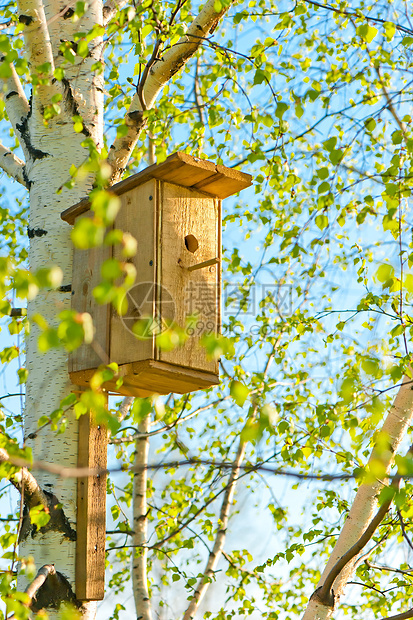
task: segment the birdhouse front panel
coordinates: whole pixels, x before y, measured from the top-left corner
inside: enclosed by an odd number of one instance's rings
[[[162,207],[160,221],[160,245],[159,256],[161,307],[161,312],[168,321],[172,320],[184,329],[188,337],[184,345],[175,350],[170,351],[162,349],[157,350],[157,359],[163,361],[218,374],[218,362],[207,358],[205,347],[201,346],[200,340],[205,333],[218,333],[220,329],[220,269],[221,251],[220,228],[220,201],[200,191],[160,181],[160,203]],[[193,269],[201,264],[213,260],[217,262],[200,268]],[[172,302],[168,304],[169,296]]]
[[[220,328],[221,199],[251,185],[251,176],[178,152],[159,165],[154,165],[110,188],[121,200],[121,207],[113,227],[131,234],[137,241],[137,254],[130,260],[136,268],[137,280],[126,293],[127,309],[120,315],[108,306],[100,306],[94,302],[92,290],[101,280],[100,269],[103,261],[112,256],[124,262],[120,247],[100,248],[85,251],[74,249],[72,307],[79,312],[90,312],[96,329],[95,340],[89,345],[83,345],[71,355],[69,366],[72,382],[79,385],[87,385],[99,365],[114,361],[119,367],[119,376],[103,385],[105,389],[126,395],[146,396],[153,393],[164,394],[171,392],[184,393],[218,384],[218,361],[209,359],[200,341],[205,334],[218,333]],[[79,216],[88,215],[90,206],[87,199],[63,212],[62,219],[73,224]]]

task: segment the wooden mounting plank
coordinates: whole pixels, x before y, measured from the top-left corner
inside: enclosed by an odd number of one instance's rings
[[[83,601],[103,599],[105,586],[105,552],[106,530],[106,474],[78,479],[77,500],[77,525],[75,589],[77,599]],[[106,469],[107,463],[107,428],[94,424],[92,414],[84,414],[79,419],[78,460],[78,467]]]
[[[182,152],[178,152],[171,155],[162,163],[153,165],[111,187],[110,191],[118,195],[122,194],[153,178],[167,181],[185,187],[193,187],[220,199],[230,196],[252,185],[252,176],[221,165],[217,165],[210,161],[197,158]],[[70,224],[74,224],[75,218],[90,209],[90,201],[86,198],[62,212],[61,218]]]

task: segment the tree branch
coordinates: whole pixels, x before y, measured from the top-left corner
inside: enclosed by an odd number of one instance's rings
[[[213,548],[209,555],[203,574],[190,601],[190,603],[183,616],[183,620],[193,620],[201,602],[213,578],[215,569],[222,553],[225,540],[231,506],[232,506],[236,484],[238,480],[240,471],[240,466],[244,457],[246,444],[244,441],[240,440],[230,477],[222,502],[219,519],[219,527],[215,539]]]
[[[392,484],[393,488],[393,494],[382,504],[370,523],[360,538],[336,563],[331,570],[323,585],[315,591],[313,595],[323,603],[328,606],[330,600],[334,601],[334,594],[332,587],[335,580],[343,569],[365,546],[369,542],[378,526],[386,515],[393,500],[394,495],[399,487],[400,479],[398,476]]]
[[[39,100],[40,106],[50,104],[50,99],[52,95],[60,91],[58,84],[54,79],[53,75],[54,69],[54,62],[51,42],[43,4],[41,0],[18,0],[19,22],[24,25],[23,32],[25,42],[25,46],[32,75],[36,75],[35,70],[41,66],[42,70],[39,75],[44,80],[46,79],[47,84],[39,84],[35,87],[33,95],[33,101]]]
[[[103,7],[103,25],[107,25],[110,20],[114,17],[117,12],[123,8],[128,4],[129,0],[120,0],[117,2],[114,0],[108,0]]]
[[[144,112],[152,108],[159,94],[165,85],[187,62],[196,52],[208,35],[212,33],[220,20],[230,6],[221,7],[219,11],[214,10],[215,0],[208,0],[204,7],[188,28],[186,33],[176,44],[171,47],[159,58],[155,59],[150,67],[147,65],[147,78],[139,84],[139,90],[134,97],[125,118],[125,124],[128,128],[125,136],[116,138],[109,153],[108,161],[113,170],[111,181],[112,185],[119,179],[125,168],[142,130],[146,124],[146,118]]]
[[[140,620],[151,620],[152,616],[148,589],[147,572],[147,530],[148,526],[147,511],[147,467],[149,448],[149,439],[147,435],[150,425],[150,416],[148,416],[139,424],[139,429],[143,434],[136,440],[135,465],[137,469],[134,477],[133,486],[133,532],[132,536],[133,544],[136,548],[133,557],[133,565],[132,576],[135,604],[137,615]]]
[[[374,570],[393,572],[405,575],[407,575],[411,576],[413,571],[413,569],[406,570],[394,568],[389,566],[384,565],[380,565],[374,564],[366,560],[365,562],[368,567]]]
[[[316,6],[321,8],[326,9],[340,15],[351,18],[360,19],[360,15],[356,12],[348,11],[343,9],[339,9],[335,7],[325,4],[320,3],[314,0],[303,0],[308,4]],[[393,24],[397,30],[406,34],[412,35],[413,33],[412,29],[402,26],[394,22],[377,17],[367,15],[363,14],[363,19],[369,22],[384,24],[389,23]]]
[[[3,91],[6,109],[8,117],[12,125],[13,129],[19,140],[21,146],[25,154],[26,160],[28,160],[28,155],[25,143],[22,137],[20,128],[26,120],[30,111],[30,107],[23,89],[21,82],[13,64],[8,65],[12,74],[6,80],[2,80],[4,85]]]
[[[25,177],[25,163],[7,148],[0,143],[0,168],[11,177],[16,181],[23,185],[26,189],[30,189],[28,183]]]
[[[405,139],[407,138],[406,131],[406,126],[401,120],[397,113],[396,109],[394,108],[392,100],[385,86],[384,81],[381,75],[379,67],[374,67],[387,104],[386,107],[389,111],[393,117],[396,123],[399,127]]]
[[[56,571],[54,565],[43,565],[39,570],[35,578],[31,584],[27,587],[25,591],[29,596],[31,600],[35,597],[38,591],[43,584],[46,580],[48,576],[56,574]]]
[[[25,605],[30,609],[33,603],[36,598],[36,595],[49,576],[50,575],[56,575],[55,565],[51,564],[52,565],[45,565],[40,568],[34,580],[29,584],[25,590],[26,594],[29,596],[29,600]],[[17,620],[17,618],[14,614],[7,620]]]
[[[401,513],[400,510],[397,510],[397,513],[399,521],[401,526],[402,534],[404,538],[409,546],[412,551],[413,549],[413,545],[407,534],[405,527],[404,521]]]
[[[374,483],[360,485],[352,506],[319,583],[319,588],[323,585],[329,574],[338,561],[353,545],[357,543],[372,520],[377,507],[377,498],[386,481],[376,479]],[[410,377],[404,377],[402,384],[381,429],[380,434],[388,439],[389,446],[387,451],[378,452],[374,445],[368,464],[374,464],[378,459],[387,475],[394,462],[394,457],[407,430],[413,419],[413,393]],[[316,597],[312,597],[303,616],[303,620],[328,620],[331,616],[338,601],[354,569],[355,562],[353,557],[343,568],[334,583],[334,599],[328,606]]]

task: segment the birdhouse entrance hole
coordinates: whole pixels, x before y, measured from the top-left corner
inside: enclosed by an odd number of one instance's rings
[[[195,253],[199,247],[199,243],[197,239],[194,235],[190,234],[190,235],[185,236],[185,245],[188,251],[192,253]]]

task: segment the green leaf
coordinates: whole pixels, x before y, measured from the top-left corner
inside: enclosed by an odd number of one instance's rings
[[[116,216],[117,215],[121,205],[119,197],[106,190],[95,190],[90,194],[91,208],[97,217],[102,219],[105,225],[109,225],[113,223]]]
[[[328,227],[329,221],[327,216],[323,214],[318,214],[315,219],[315,223],[320,230],[323,230]]]
[[[104,225],[96,224],[91,218],[83,217],[76,221],[71,233],[71,237],[73,242],[76,247],[83,250],[98,246],[102,244],[104,239],[105,229]]]
[[[284,113],[289,109],[289,105],[283,102],[278,102],[275,113],[275,116],[281,120],[282,120]]]
[[[388,41],[390,41],[393,39],[396,32],[396,25],[392,22],[386,22],[384,23],[385,35]]]
[[[356,391],[356,386],[354,378],[346,377],[342,382],[339,392],[341,398],[346,405],[350,403],[354,400],[354,395]]]
[[[77,55],[82,57],[85,58],[87,57],[89,53],[89,49],[88,44],[85,40],[82,40],[78,42],[76,51]]]
[[[44,506],[40,505],[31,508],[29,512],[30,516],[30,520],[33,525],[35,525],[38,530],[43,527],[48,523],[50,519],[50,515],[48,510]]]
[[[328,193],[330,190],[330,184],[327,182],[325,181],[321,183],[318,188],[318,192],[319,194]]]
[[[405,274],[403,280],[403,287],[407,289],[409,293],[413,293],[413,274]]]
[[[49,349],[54,348],[61,346],[60,340],[57,333],[56,329],[49,328],[39,335],[38,340],[38,347],[41,352],[46,353]]]
[[[375,119],[370,117],[364,121],[364,124],[366,129],[369,133],[373,132],[376,127],[376,123]]]
[[[101,268],[101,274],[104,279],[114,280],[122,275],[122,269],[118,260],[111,258],[103,262]]]
[[[230,393],[232,397],[238,406],[242,407],[247,399],[249,395],[250,391],[246,386],[239,381],[236,380],[231,382],[230,387]]]
[[[131,410],[131,415],[133,420],[135,424],[139,424],[151,413],[152,409],[152,401],[148,398],[135,398]]]
[[[362,25],[357,27],[356,31],[359,36],[365,41],[368,43],[371,43],[373,39],[374,39],[378,32],[378,30],[374,27],[368,24],[364,24]]]
[[[381,266],[377,269],[375,276],[380,282],[385,283],[390,279],[394,277],[394,269],[391,265],[386,263],[386,264],[379,265]]]

